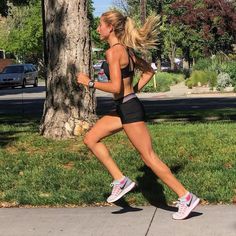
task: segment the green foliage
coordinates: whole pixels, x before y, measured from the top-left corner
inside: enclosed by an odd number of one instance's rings
[[[0,36],[0,44],[6,51],[16,54],[17,58],[23,61],[27,61],[36,62],[42,58],[43,44],[43,35],[41,13],[41,1],[37,0],[34,4],[29,4],[28,6],[14,7],[11,8],[10,14],[7,18],[5,23],[7,27],[4,35]]]
[[[190,88],[197,86],[204,86],[208,85],[212,88],[216,86],[217,80],[217,75],[216,73],[212,71],[194,70],[191,74],[190,78],[185,81],[186,85]]]
[[[99,34],[97,33],[97,29],[99,22],[99,17],[95,17],[91,22],[91,39],[93,43],[93,47],[98,48],[103,50],[100,52],[93,52],[92,55],[93,62],[95,63],[96,61],[104,58],[104,52],[107,48],[108,50],[108,44],[105,42],[100,40]]]
[[[221,90],[230,84],[236,87],[236,62],[226,55],[222,53],[218,54],[211,57],[213,58],[203,58],[199,59],[193,67],[193,73],[191,77],[195,77],[197,78],[191,78],[186,81],[186,85],[190,88],[194,86],[197,86],[197,82],[202,82],[200,83],[205,84],[203,80],[198,78],[197,77],[203,77],[207,79],[210,83],[210,86],[213,87],[217,86],[219,90]],[[208,76],[210,72],[211,76],[209,81],[207,78],[206,73]],[[214,74],[219,76],[216,83],[216,78]],[[206,74],[204,75],[203,74],[203,70]]]
[[[144,92],[165,92],[170,90],[170,86],[178,83],[184,80],[184,76],[181,74],[172,73],[164,72],[159,72],[154,75],[156,76],[152,78],[149,82],[142,90]],[[157,87],[156,88],[154,87],[155,81],[156,78],[156,83]]]
[[[234,61],[227,62],[226,66],[225,67],[224,72],[229,74],[229,77],[230,75],[232,85],[236,88],[236,60]]]
[[[222,90],[228,86],[232,85],[231,84],[231,79],[229,74],[228,73],[220,72],[222,73],[218,74],[217,79],[217,88],[218,90]]]
[[[212,63],[212,60],[209,58],[201,58],[198,60],[197,61],[193,67],[193,70],[204,70],[202,71],[207,70],[211,67]]]

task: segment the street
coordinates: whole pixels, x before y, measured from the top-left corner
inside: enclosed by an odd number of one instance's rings
[[[202,120],[204,117],[198,115],[193,117],[189,112],[206,112],[212,109],[216,110],[221,109],[236,109],[236,97],[206,97],[206,95],[195,97],[162,97],[158,96],[158,93],[146,94],[142,93],[137,95],[143,103],[149,120],[154,120],[159,119],[161,115],[168,115],[173,118],[174,118],[173,114],[178,113],[178,117],[181,117],[181,112],[186,114],[181,118],[191,120]],[[45,85],[41,82],[37,88],[30,86],[23,89],[19,88],[0,89],[0,114],[16,114],[20,115],[29,114],[41,116],[43,111],[43,105],[45,98]],[[114,103],[111,95],[106,93],[96,92],[97,102],[97,112],[98,116],[108,114],[114,107]],[[231,114],[229,118],[231,120],[236,120],[236,111],[235,114]]]

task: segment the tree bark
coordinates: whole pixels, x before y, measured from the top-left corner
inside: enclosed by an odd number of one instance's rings
[[[88,8],[86,0],[77,0],[73,1],[59,0],[44,0],[46,39],[46,57],[48,61],[47,70],[46,93],[46,98],[44,106],[44,111],[40,127],[40,131],[43,136],[55,139],[64,139],[72,137],[75,135],[80,135],[84,130],[88,128],[95,118],[95,107],[94,90],[90,90],[82,86],[77,85],[76,78],[76,73],[81,71],[91,76],[91,57],[90,52],[91,44],[89,32],[89,21],[87,17],[87,12]]]
[[[171,65],[171,71],[174,71],[175,69],[175,59],[176,51],[176,47],[175,43],[172,42],[171,45],[171,52],[169,53],[169,57]]]

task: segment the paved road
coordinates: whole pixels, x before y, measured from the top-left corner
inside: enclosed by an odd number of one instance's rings
[[[5,89],[0,89],[0,114],[19,114],[17,115],[26,114],[32,114],[41,115],[43,111],[43,105],[45,98],[45,85],[41,82],[38,87],[27,86],[27,87],[23,89],[19,87],[13,89],[9,88]]]
[[[116,206],[112,207],[104,207],[66,208],[48,209],[44,208],[32,209],[19,208],[11,209],[0,209],[0,235],[3,236],[89,236],[202,236],[236,236],[236,205],[224,206],[200,206],[190,215],[189,219],[181,221],[172,220],[171,216],[173,212],[151,206],[150,207],[122,208]]]
[[[236,108],[236,96],[228,96],[224,97],[214,96],[209,97],[206,93],[201,96],[199,94],[194,97],[184,96],[179,89],[177,95],[182,97],[174,97],[175,93],[174,92],[145,94],[138,94],[143,103],[149,119],[156,119],[160,118],[160,115],[169,115],[169,116],[178,112],[178,117],[181,117],[181,112],[196,111],[207,111],[210,109],[232,109]],[[36,88],[30,87],[23,89],[19,88],[11,89],[0,89],[0,114],[24,114],[41,115],[43,111],[43,105],[45,97],[45,86],[41,83],[39,87]],[[97,115],[103,115],[109,113],[114,107],[111,95],[99,91],[96,92],[97,100]],[[201,120],[205,117],[195,115],[194,117],[189,114],[182,119],[195,120]],[[232,120],[236,120],[236,111],[235,114],[231,114],[228,118]],[[171,118],[175,118],[174,114]]]

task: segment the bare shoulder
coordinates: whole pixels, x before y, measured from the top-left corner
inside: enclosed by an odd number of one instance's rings
[[[108,61],[112,62],[111,61],[113,62],[117,60],[119,61],[120,57],[121,57],[121,53],[120,50],[117,49],[117,47],[112,47],[108,49],[105,54],[106,56],[107,61],[110,62]]]

